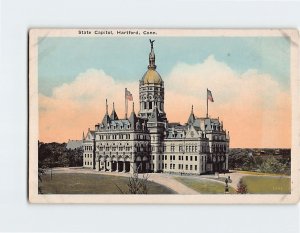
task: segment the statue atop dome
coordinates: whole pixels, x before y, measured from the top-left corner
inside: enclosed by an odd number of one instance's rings
[[[151,45],[151,49],[153,49],[153,44],[155,40],[153,40],[149,39]]]
[[[149,39],[151,46],[151,50],[149,54],[149,62],[148,69],[156,69],[155,60],[155,55],[154,51],[153,44],[155,40],[153,40]]]

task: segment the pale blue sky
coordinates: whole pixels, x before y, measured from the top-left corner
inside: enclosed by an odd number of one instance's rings
[[[103,70],[117,80],[124,81],[128,81],[139,80],[147,69],[148,61],[148,56],[150,48],[149,38],[143,37],[107,38],[66,38],[60,37],[58,38],[48,37],[39,39],[39,58],[38,62],[39,86],[39,92],[45,95],[51,95],[53,88],[73,81],[77,75],[91,68]],[[285,90],[289,88],[290,65],[290,44],[289,40],[283,37],[190,37],[155,37],[154,45],[155,49],[157,70],[161,73],[162,78],[168,74],[177,63],[182,62],[189,64],[194,64],[203,62],[210,55],[214,55],[215,59],[225,63],[238,73],[242,73],[250,69],[255,69],[262,73],[267,73],[273,76]]]

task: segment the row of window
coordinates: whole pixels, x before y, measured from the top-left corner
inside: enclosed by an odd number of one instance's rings
[[[94,148],[92,146],[84,146],[84,150],[88,151],[89,149],[90,151]]]
[[[187,152],[185,153],[193,152],[197,152],[198,150],[198,146],[196,145],[187,145],[186,144],[185,149],[183,145],[178,145],[178,151],[181,152]],[[209,150],[209,149],[208,145],[201,145],[200,148],[200,152],[208,152]],[[175,153],[176,149],[175,145],[171,145],[170,147],[170,151]],[[163,146],[163,152],[166,152],[167,150],[167,146]]]
[[[117,151],[117,149],[120,151],[126,150],[124,151],[130,151],[132,147],[130,146],[123,147],[119,147],[113,146],[112,148],[111,146],[111,151]],[[99,151],[105,151],[103,150],[107,151],[110,151],[110,147],[108,146],[104,147],[99,147]]]
[[[221,145],[217,144],[218,145],[212,145],[212,152],[226,152],[226,146],[225,145]]]
[[[185,156],[185,161],[197,161],[198,157],[199,156]],[[163,160],[168,160],[168,155],[164,155],[160,156],[159,154],[158,159],[158,160],[162,159]],[[169,159],[172,161],[175,161],[176,159],[175,155],[169,155]],[[183,159],[184,161],[184,157],[183,155],[179,155],[178,158],[178,160],[182,161]],[[152,157],[153,161],[155,158],[153,155]],[[203,157],[202,158],[203,160]]]
[[[193,170],[197,171],[198,166],[196,165],[185,165],[185,170]],[[172,170],[177,169],[175,168],[176,164],[169,164],[169,169]],[[178,169],[182,170],[184,169],[184,165],[182,164],[178,164]],[[164,164],[164,168],[167,169],[168,169],[168,164]],[[194,166],[194,170],[193,168]]]
[[[85,154],[84,157],[87,158],[92,158],[92,154]]]
[[[106,140],[104,139],[108,140],[113,139],[113,140],[120,139],[130,139],[130,134],[114,134],[110,135],[112,134],[108,134],[106,135],[99,135],[99,139],[102,140]]]
[[[160,102],[154,101],[156,102],[143,102],[142,106],[142,110],[147,109],[151,109],[155,106],[157,106],[159,110],[163,109],[163,104]]]
[[[92,162],[88,161],[84,161],[86,162],[83,164],[88,165],[92,165]]]

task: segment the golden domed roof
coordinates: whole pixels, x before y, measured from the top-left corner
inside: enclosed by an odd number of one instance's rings
[[[148,71],[144,74],[143,78],[144,84],[160,84],[162,83],[162,79],[159,73],[154,69],[148,69]]]

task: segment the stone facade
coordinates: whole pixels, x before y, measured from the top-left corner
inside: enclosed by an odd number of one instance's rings
[[[86,135],[83,135],[83,166],[87,168],[96,169],[97,171],[118,172],[132,172],[137,169],[141,172],[161,172],[180,173],[201,174],[215,172],[222,172],[228,170],[229,132],[223,129],[223,123],[217,118],[204,117],[200,118],[196,117],[193,112],[193,106],[186,124],[182,125],[178,123],[169,123],[164,110],[164,83],[160,75],[156,70],[155,57],[152,41],[149,57],[149,64],[148,69],[142,78],[139,82],[139,111],[137,115],[134,110],[134,103],[129,118],[125,119],[119,119],[114,107],[110,115],[108,113],[108,107],[106,101],[106,112],[101,123],[95,125],[94,131],[89,129]]]

